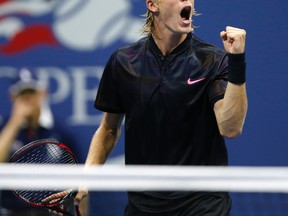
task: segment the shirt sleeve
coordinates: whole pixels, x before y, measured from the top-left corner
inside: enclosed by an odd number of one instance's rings
[[[210,87],[209,92],[209,101],[212,107],[213,107],[215,103],[219,100],[224,98],[224,96],[226,89],[228,81],[227,79],[228,65],[228,59],[227,55],[224,55],[221,59],[218,67],[216,75],[213,82]]]
[[[118,86],[119,78],[118,80],[117,67],[117,62],[116,60],[117,52],[116,52],[111,55],[111,56],[106,65],[102,76],[100,82],[96,97],[94,104],[94,107],[100,110],[105,112],[116,113],[124,113],[124,111],[123,107],[121,103]]]

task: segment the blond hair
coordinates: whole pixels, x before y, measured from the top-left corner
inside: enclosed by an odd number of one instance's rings
[[[146,34],[146,35],[155,33],[154,22],[154,18],[151,11],[149,10],[147,10],[147,11],[143,16],[146,18],[145,23],[141,29],[140,31],[142,34]]]

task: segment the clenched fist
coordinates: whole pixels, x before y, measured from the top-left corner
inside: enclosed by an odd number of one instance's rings
[[[220,34],[221,37],[224,45],[224,47],[227,53],[234,54],[240,54],[245,52],[245,48],[246,32],[244,29],[234,28],[236,27],[227,26],[225,31],[222,31]]]

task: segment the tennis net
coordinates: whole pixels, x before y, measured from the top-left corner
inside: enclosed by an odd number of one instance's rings
[[[171,166],[134,166],[112,165],[84,167],[83,165],[28,165],[20,164],[14,165],[8,164],[0,165],[0,190],[17,188],[30,189],[61,189],[85,187],[91,192],[90,206],[97,209],[98,214],[102,216],[115,215],[123,215],[126,200],[125,195],[127,190],[139,191],[144,190],[178,190],[187,191],[191,190],[208,191],[229,191],[232,198],[232,216],[281,216],[288,215],[288,168],[284,167],[233,167]]]

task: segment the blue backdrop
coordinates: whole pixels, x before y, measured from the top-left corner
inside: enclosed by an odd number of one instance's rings
[[[103,1],[87,0],[61,1],[42,1],[26,0],[18,1],[6,0],[0,2],[0,96],[1,100],[0,113],[0,120],[10,113],[10,105],[7,90],[10,80],[20,68],[25,67],[35,71],[49,83],[49,102],[55,117],[67,124],[79,146],[79,160],[84,162],[93,133],[98,126],[102,114],[93,108],[93,103],[103,68],[112,51],[118,47],[135,41],[142,36],[137,33],[139,29],[143,24],[143,19],[140,15],[146,12],[145,0],[107,0]],[[286,134],[288,126],[287,102],[288,96],[286,89],[288,77],[287,73],[288,63],[287,59],[288,47],[286,40],[288,18],[287,14],[288,2],[283,0],[271,1],[266,0],[216,1],[196,1],[195,2],[197,12],[202,14],[193,19],[196,26],[195,34],[204,40],[221,47],[222,43],[218,34],[228,25],[244,28],[247,32],[246,54],[247,58],[247,84],[249,103],[249,109],[242,137],[227,141],[230,165],[261,166],[287,166],[288,138]],[[125,196],[108,193],[104,197],[113,203],[115,196],[122,209],[125,200]],[[111,156],[111,159],[123,155],[123,135]],[[90,199],[105,202],[103,195]],[[101,213],[100,204],[98,208]]]

